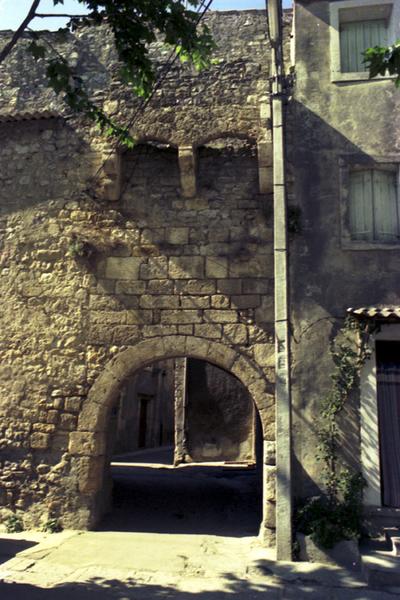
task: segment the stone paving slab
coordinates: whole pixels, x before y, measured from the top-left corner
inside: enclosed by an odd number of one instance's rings
[[[0,600],[7,600],[95,600],[237,600],[392,600],[400,597],[399,590],[368,590],[360,573],[350,573],[337,567],[306,563],[278,563],[273,560],[272,553],[261,546],[256,538],[231,538],[214,536],[151,534],[115,532],[64,532],[36,539],[37,545],[25,548],[10,560],[0,565]],[[28,540],[29,534],[20,534],[20,541]],[[0,549],[8,540],[1,539]]]

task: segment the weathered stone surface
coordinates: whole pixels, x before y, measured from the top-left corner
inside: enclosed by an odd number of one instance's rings
[[[193,257],[181,257],[171,258],[169,261],[169,277],[175,279],[187,279],[200,278],[204,277],[204,259],[200,257],[191,256]]]
[[[195,335],[201,337],[209,338],[213,338],[217,339],[222,337],[222,325],[218,324],[210,324],[195,324]]]
[[[105,260],[104,275],[107,279],[115,279],[122,280],[137,279],[139,274],[139,270],[142,263],[141,259],[130,257],[110,257]]]
[[[1,199],[0,206],[0,255],[2,310],[0,316],[0,491],[0,503],[23,507],[38,524],[51,501],[55,513],[70,527],[92,524],[102,510],[100,497],[109,495],[102,471],[112,412],[124,381],[132,371],[169,356],[194,356],[235,372],[263,408],[264,435],[273,435],[273,405],[264,398],[266,368],[258,369],[256,352],[248,343],[263,344],[271,307],[272,223],[259,198],[259,175],[255,140],[266,139],[266,120],[260,118],[259,104],[270,72],[264,11],[232,12],[208,16],[222,62],[197,75],[178,64],[131,133],[137,138],[156,142],[111,156],[112,146],[76,116],[64,120],[61,99],[49,93],[42,67],[15,50],[0,76]],[[117,108],[116,117],[123,119],[137,110],[138,100],[109,76],[117,62],[108,31],[102,28],[99,33],[84,30],[66,40],[62,51],[79,53],[78,67],[95,98],[99,90],[106,106]],[[61,117],[6,122],[11,113],[39,113],[43,110],[57,111]],[[179,166],[177,148],[195,147],[190,168]],[[43,488],[37,489],[38,472],[32,464],[40,456]],[[87,243],[88,257],[76,253],[76,241]],[[98,168],[104,171],[99,182],[91,181]],[[4,468],[12,458],[16,469]],[[100,195],[92,199],[98,182]],[[246,354],[246,366],[237,358]],[[16,92],[23,81],[24,93]],[[101,168],[106,156],[112,158]]]
[[[69,451],[72,455],[95,456],[103,455],[105,451],[105,442],[103,438],[99,433],[83,432],[75,432],[70,433]]]
[[[188,244],[189,238],[189,229],[186,227],[171,227],[166,230],[165,234],[165,238],[168,243],[173,244]]]
[[[179,304],[179,299],[177,296],[165,295],[142,295],[140,298],[140,306],[143,308],[178,308]]]
[[[223,257],[212,257],[206,256],[206,276],[210,278],[223,278],[228,276],[228,259]]]
[[[194,323],[198,323],[202,321],[201,311],[195,310],[164,310],[161,314],[161,323],[169,324]]]
[[[216,285],[215,281],[203,280],[196,280],[182,281],[177,280],[175,284],[175,288],[178,293],[195,295],[196,294],[202,295],[215,293]]]
[[[168,274],[168,259],[165,257],[157,257],[155,258],[150,258],[147,264],[143,264],[141,267],[140,274],[141,278],[146,279],[160,279],[167,278]]]

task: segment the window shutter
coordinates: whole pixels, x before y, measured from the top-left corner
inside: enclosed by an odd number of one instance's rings
[[[399,220],[397,196],[396,174],[392,172],[375,170],[373,174],[374,219],[375,223],[375,239],[384,242],[394,242],[398,240],[399,234]]]
[[[345,23],[341,24],[340,36],[341,56],[341,72],[361,72],[366,70],[366,66],[363,62],[363,52],[370,47],[387,45],[387,32],[385,20],[370,20],[372,21],[354,22]]]
[[[352,239],[359,240],[365,240],[369,241],[373,240],[373,208],[372,185],[372,170],[366,170],[364,171],[355,171],[350,174],[350,196],[349,201],[350,207],[350,229]]]

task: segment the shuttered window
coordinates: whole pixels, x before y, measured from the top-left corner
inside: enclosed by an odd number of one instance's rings
[[[362,53],[368,48],[376,46],[387,46],[387,29],[385,20],[368,20],[370,21],[350,22],[342,23],[340,27],[341,71],[345,73],[350,72],[361,72],[366,70],[366,66],[363,62],[363,57]]]
[[[354,171],[350,173],[349,207],[350,221],[350,230],[352,239],[374,242],[391,243],[400,241],[399,208],[399,202],[397,186],[397,176],[396,172],[374,169]]]

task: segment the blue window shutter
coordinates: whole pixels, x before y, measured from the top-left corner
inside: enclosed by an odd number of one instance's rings
[[[387,45],[387,30],[385,20],[372,20],[368,21],[343,23],[340,26],[341,72],[361,72],[366,70],[366,66],[363,62],[363,52],[370,47]]]
[[[355,240],[359,240],[372,241],[374,232],[373,229],[373,205],[372,182],[372,170],[363,170],[361,171],[354,171],[350,173],[350,184],[349,205],[350,225],[351,237]]]

